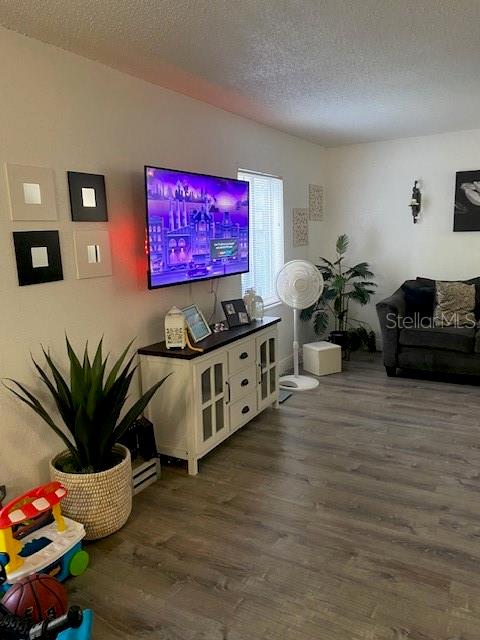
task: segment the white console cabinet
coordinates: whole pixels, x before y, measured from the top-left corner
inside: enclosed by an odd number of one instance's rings
[[[145,390],[168,373],[173,374],[155,395],[144,414],[154,424],[157,446],[160,453],[187,460],[189,474],[196,475],[198,471],[198,460],[221,442],[267,407],[278,403],[278,318],[265,318],[249,325],[213,335],[201,342],[202,353],[189,350],[167,350],[163,342],[139,349],[142,386]]]

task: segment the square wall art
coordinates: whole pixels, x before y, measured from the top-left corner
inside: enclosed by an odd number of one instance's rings
[[[456,172],[455,198],[454,213],[454,231],[480,231],[480,169],[473,171]]]
[[[10,216],[13,221],[45,221],[58,219],[54,177],[53,169],[11,164],[6,163],[5,167],[10,205]]]
[[[78,222],[82,221],[91,222],[98,222],[107,221],[108,217],[104,176],[102,175],[74,172],[68,171],[68,179],[72,220]]]
[[[111,253],[110,250],[109,235],[107,229],[77,229],[74,233],[74,245],[78,279],[108,276],[112,275]]]
[[[305,208],[293,208],[293,247],[304,246],[308,245],[308,224],[309,210]]]
[[[13,236],[19,285],[22,286],[63,280],[63,273],[58,230],[49,231],[29,231],[13,232]]]

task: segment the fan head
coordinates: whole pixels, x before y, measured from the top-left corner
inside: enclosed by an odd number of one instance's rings
[[[277,276],[276,285],[277,293],[282,302],[295,309],[304,309],[309,307],[316,302],[323,291],[324,283],[322,275],[316,267],[311,262],[304,260],[293,260],[286,263],[279,272]]]

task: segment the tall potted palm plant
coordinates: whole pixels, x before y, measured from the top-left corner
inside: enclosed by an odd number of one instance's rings
[[[331,261],[321,256],[317,267],[322,274],[325,284],[322,294],[315,304],[301,312],[301,318],[305,321],[313,320],[313,325],[315,333],[320,336],[324,335],[328,329],[330,316],[334,318],[334,330],[330,332],[330,340],[341,346],[343,350],[348,352],[364,346],[371,351],[375,351],[375,334],[366,323],[357,319],[352,319],[350,315],[350,304],[354,302],[363,306],[369,303],[377,285],[372,279],[374,275],[367,262],[361,262],[350,267],[345,264],[345,257],[349,244],[349,238],[345,233],[336,238],[336,259]]]
[[[8,378],[4,385],[16,396],[37,413],[62,441],[66,449],[54,457],[50,464],[52,478],[59,480],[66,486],[69,494],[61,505],[65,515],[85,525],[87,539],[95,539],[107,536],[124,525],[131,511],[132,499],[132,474],[129,450],[118,442],[133,422],[143,411],[166,378],[157,382],[122,416],[131,382],[136,369],[133,365],[134,353],[124,365],[131,342],[106,374],[108,356],[103,360],[101,339],[91,361],[86,344],[82,359],[78,358],[67,337],[66,344],[69,363],[69,378],[65,379],[47,351],[43,349],[47,367],[43,369],[33,358],[33,363],[42,381],[49,391],[66,430],[59,427],[54,416],[41,401],[20,382]]]

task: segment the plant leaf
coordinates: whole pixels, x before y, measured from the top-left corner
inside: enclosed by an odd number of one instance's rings
[[[70,363],[70,384],[73,406],[76,411],[80,405],[84,404],[85,387],[84,383],[85,379],[85,372],[77,356],[71,346],[67,336],[65,335],[68,355]]]
[[[302,321],[310,321],[312,318],[317,306],[317,302],[309,307],[301,310],[300,317]]]
[[[76,449],[62,430],[54,422],[38,399],[22,384],[12,379],[7,378],[6,380],[16,385],[21,390],[24,395],[23,396],[14,389],[3,382],[4,386],[12,393],[40,416],[62,440],[67,447],[74,458],[78,458]]]
[[[327,311],[319,311],[315,316],[313,326],[315,334],[321,337],[325,332],[328,326],[328,321],[329,319]]]
[[[143,394],[137,402],[130,409],[113,432],[112,437],[109,443],[110,449],[118,441],[133,422],[143,411],[159,388],[167,379],[172,374],[170,373],[158,382],[153,385],[147,392]]]
[[[349,279],[357,277],[360,278],[369,278],[374,277],[374,273],[370,271],[368,262],[361,262],[346,270],[346,274]]]
[[[134,339],[132,339],[118,359],[113,366],[107,378],[105,385],[105,391],[108,391],[112,385],[115,381],[118,373],[126,356],[134,341]]]
[[[337,238],[336,245],[336,252],[340,255],[341,255],[345,254],[348,248],[349,244],[349,239],[347,234],[342,234]]]

